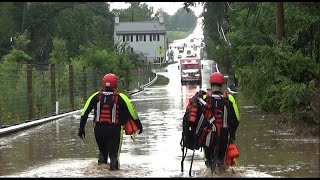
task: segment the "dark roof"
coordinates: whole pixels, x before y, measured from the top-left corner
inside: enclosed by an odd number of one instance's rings
[[[141,33],[166,33],[166,31],[164,23],[161,24],[157,21],[151,21],[149,22],[120,22],[119,24],[115,24],[115,30],[116,34],[124,34]]]

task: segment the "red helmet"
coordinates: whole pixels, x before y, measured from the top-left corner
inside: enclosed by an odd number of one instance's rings
[[[104,88],[105,87],[116,88],[117,86],[117,79],[116,75],[115,75],[111,73],[107,74],[103,77],[102,83]]]
[[[224,75],[218,72],[215,72],[211,74],[210,79],[210,84],[217,83],[222,85],[224,82]]]

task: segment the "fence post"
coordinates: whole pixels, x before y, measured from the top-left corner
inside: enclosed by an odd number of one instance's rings
[[[31,64],[27,64],[27,89],[28,105],[28,119],[30,119],[31,120],[33,116],[33,105],[32,88],[32,66]]]
[[[74,110],[74,79],[73,66],[71,65],[69,65],[69,95],[71,110]]]
[[[83,102],[85,103],[86,102],[87,94],[87,78],[86,67],[83,67]]]
[[[50,66],[51,80],[51,99],[52,109],[50,109],[54,112],[56,105],[55,106],[56,102],[56,92],[55,81],[56,77],[55,72],[55,64],[51,64]]]

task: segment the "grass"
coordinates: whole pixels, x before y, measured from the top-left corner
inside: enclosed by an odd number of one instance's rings
[[[159,85],[157,86],[163,85],[167,85],[169,83],[169,79],[166,77],[162,75],[159,75],[159,73],[157,79],[153,85]]]
[[[192,30],[186,31],[167,31],[168,41],[170,43],[174,41],[175,40],[179,39],[183,39],[187,37],[192,33],[193,29]]]

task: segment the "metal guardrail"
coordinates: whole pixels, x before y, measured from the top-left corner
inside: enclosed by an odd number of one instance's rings
[[[148,87],[151,85],[156,81],[158,76],[157,74],[158,73],[152,72],[155,73],[156,77],[155,75],[155,78],[148,83],[144,85],[141,85],[137,91],[129,93],[130,96],[135,95],[139,93],[144,91],[145,89],[143,88]]]
[[[80,111],[82,110],[77,110],[67,113],[58,115],[46,118],[39,120],[35,120],[21,124],[8,127],[0,129],[0,137],[7,134],[15,132],[19,130],[23,130],[31,127],[45,123],[51,121],[59,119],[64,117],[75,113]]]

